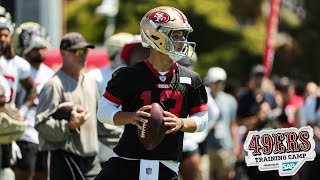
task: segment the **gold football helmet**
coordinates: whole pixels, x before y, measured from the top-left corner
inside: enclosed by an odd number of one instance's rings
[[[146,13],[142,19],[140,23],[141,29],[142,45],[145,47],[150,47],[158,51],[168,55],[169,57],[175,61],[179,61],[183,58],[189,58],[192,56],[193,52],[192,52],[190,57],[189,49],[190,45],[192,46],[194,51],[196,44],[195,42],[187,42],[188,34],[193,31],[185,15],[179,10],[173,7],[166,6],[162,6],[153,9]]]

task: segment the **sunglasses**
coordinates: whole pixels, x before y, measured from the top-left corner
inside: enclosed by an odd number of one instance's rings
[[[73,51],[76,56],[80,56],[87,55],[89,51],[88,49],[81,49]]]

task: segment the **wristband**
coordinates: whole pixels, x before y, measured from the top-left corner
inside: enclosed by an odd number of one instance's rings
[[[184,126],[184,122],[182,118],[178,118],[181,120],[181,126],[178,131],[181,131],[182,130]]]

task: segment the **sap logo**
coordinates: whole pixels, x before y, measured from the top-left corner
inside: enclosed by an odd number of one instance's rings
[[[295,167],[298,162],[297,161],[295,162],[288,162],[282,163],[282,165],[283,171],[287,171],[291,170]]]

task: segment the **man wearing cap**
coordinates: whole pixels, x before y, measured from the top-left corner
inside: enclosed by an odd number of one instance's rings
[[[237,136],[237,130],[238,126],[236,122],[236,114],[238,105],[236,99],[231,95],[224,92],[225,83],[227,76],[225,70],[219,67],[213,67],[209,69],[205,78],[205,82],[208,87],[208,97],[212,97],[216,103],[220,111],[220,116],[215,122],[211,131],[208,137],[208,145],[210,160],[210,177],[218,179],[233,179],[232,169],[234,165],[235,161],[235,157],[239,155],[240,151],[240,147]],[[210,111],[210,105],[209,108]]]
[[[62,66],[45,85],[41,91],[39,97],[39,103],[36,114],[36,128],[39,132],[40,150],[44,150],[48,151],[48,176],[51,180],[72,179],[93,179],[99,172],[101,168],[98,160],[96,156],[98,150],[97,125],[96,113],[99,96],[98,88],[96,82],[92,81],[83,71],[86,61],[86,56],[88,52],[88,48],[94,48],[94,45],[87,42],[81,34],[74,32],[64,34],[60,44],[60,51],[63,62]],[[64,102],[68,102],[75,105],[82,106],[84,110],[78,113],[74,105],[70,120],[64,119],[59,120],[52,117],[59,105]]]
[[[277,103],[276,105],[275,97],[269,92],[263,90],[262,85],[266,80],[264,67],[259,64],[252,67],[248,84],[248,90],[243,92],[244,93],[240,95],[237,113],[237,120],[238,124],[245,125],[247,132],[254,130],[260,130],[264,128],[268,125],[270,115],[273,109],[277,108]],[[257,167],[246,167],[248,175],[251,179],[270,179],[274,178],[279,177],[278,172],[274,171],[259,171]],[[245,139],[246,139],[246,137],[242,137]]]
[[[252,67],[250,74],[250,78],[248,84],[248,91],[243,92],[240,96],[239,101],[239,107],[237,113],[238,119],[240,123],[247,125],[248,131],[258,128],[262,129],[265,124],[268,117],[267,116],[268,112],[271,112],[271,110],[276,108],[277,106],[274,96],[268,92],[263,89],[262,84],[267,80],[265,76],[265,71],[263,66],[259,64]]]

